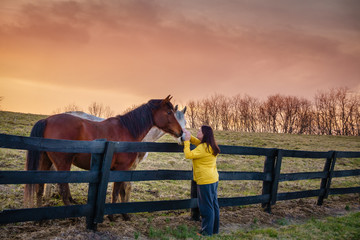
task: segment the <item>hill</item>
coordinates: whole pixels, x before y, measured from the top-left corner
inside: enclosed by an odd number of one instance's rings
[[[272,215],[263,212],[259,206],[253,206],[225,208],[221,209],[222,227],[222,236],[230,236],[229,239],[236,239],[236,236],[260,236],[260,238],[268,238],[279,233],[272,228],[263,232],[257,230],[265,226],[278,227],[287,226],[312,217],[319,218],[337,213],[344,214],[345,209],[359,212],[359,194],[353,195],[331,196],[326,200],[323,207],[316,206],[316,199],[312,198],[291,201],[279,202],[274,206]],[[264,133],[250,133],[226,131],[215,131],[215,137],[220,145],[231,145],[316,151],[327,151],[331,150],[346,151],[360,151],[360,137],[332,136],[302,135]],[[188,220],[189,210],[164,212],[133,214],[134,220],[125,225],[120,218],[115,224],[107,221],[99,228],[115,233],[124,234],[132,237],[142,235],[151,236],[151,232],[165,235],[165,226],[170,226],[175,229],[189,227],[188,231],[197,231],[189,228],[195,224]],[[190,197],[190,187],[188,181],[148,181],[133,183],[131,201],[146,201],[185,199]],[[47,116],[0,111],[0,133],[29,136],[32,127],[37,121]],[[185,160],[182,153],[150,153],[148,158],[136,169],[164,169],[191,170],[191,164],[189,160]],[[220,171],[263,171],[264,157],[251,156],[219,155],[217,164]],[[258,181],[219,181],[219,197],[229,197],[248,196],[261,194],[262,182]],[[307,159],[285,158],[282,165],[282,173],[293,172],[322,171],[325,161],[324,159]],[[0,185],[0,209],[22,208],[22,185]],[[26,151],[5,149],[0,149],[0,170],[24,170]],[[84,237],[78,239],[87,239],[88,235],[78,230],[84,228],[83,220],[74,220],[76,228],[71,227],[70,219],[53,221],[44,225],[43,231],[51,226],[61,232],[60,225],[65,225],[65,233],[76,234]],[[280,183],[279,188],[280,192],[309,190],[319,188],[321,180],[303,180],[305,181],[285,182]],[[36,235],[31,223],[22,223],[1,227],[6,231],[9,238],[18,232],[20,236],[27,236],[27,231],[32,232],[34,237],[41,239],[41,235]],[[87,199],[87,184],[71,184],[71,190],[73,195],[80,204],[85,204]],[[333,179],[332,186],[337,187],[360,186],[360,177],[348,177],[339,179]],[[337,159],[336,169],[360,169],[360,159]],[[53,185],[52,198],[45,204],[48,206],[63,205]],[[173,137],[165,135],[159,142],[174,142]],[[112,187],[109,183],[107,200],[109,203]],[[239,231],[239,227],[247,230],[250,226],[251,230]],[[197,129],[191,129],[192,133],[196,135]],[[359,214],[349,217],[359,219]],[[59,236],[56,232],[51,236]],[[74,167],[73,170],[81,170]]]
[[[215,131],[215,136],[218,144],[256,147],[271,148],[277,148],[295,150],[324,151],[334,150],[343,151],[359,151],[360,147],[360,138],[355,136],[348,136],[304,135],[289,134],[269,133],[256,133],[227,131]],[[0,133],[24,136],[29,136],[32,127],[38,120],[48,117],[45,115],[41,115],[20,113],[4,111],[0,111]],[[172,138],[166,135],[158,142],[173,142]],[[197,129],[191,129],[191,131],[195,136]]]
[[[4,111],[0,111],[0,133],[23,136],[29,136],[32,127],[38,120],[48,117],[44,115],[42,115],[28,114]]]

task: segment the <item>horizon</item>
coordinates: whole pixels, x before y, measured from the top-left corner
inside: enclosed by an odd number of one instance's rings
[[[0,3],[0,94],[4,99],[0,102],[1,110],[8,111],[49,115],[58,109],[74,103],[85,111],[93,101],[110,107],[117,115],[132,106],[144,103],[151,99],[165,98],[169,93],[174,97],[173,101],[182,106],[191,100],[200,100],[218,93],[225,96],[248,95],[262,100],[272,95],[279,94],[312,100],[317,92],[346,86],[351,92],[360,93],[360,23],[358,15],[360,2],[355,0],[344,1],[330,0],[325,2],[276,0],[270,2],[265,0],[247,1],[186,0],[177,2],[163,0],[141,1],[88,1],[82,0],[66,1],[58,0],[50,1],[40,0],[35,2],[28,0],[15,1],[5,0]]]
[[[260,104],[266,102],[268,98],[272,96],[279,95],[282,97],[295,97],[299,99],[299,100],[304,99],[309,101],[313,105],[315,104],[314,100],[318,94],[324,93],[328,95],[331,91],[336,90],[345,89],[349,95],[355,94],[360,98],[360,93],[356,91],[352,91],[346,87],[340,87],[336,88],[326,89],[321,90],[317,90],[313,97],[299,97],[294,95],[290,95],[282,94],[277,93],[266,96],[263,98],[259,98],[246,94],[236,94],[231,96],[227,96],[222,94],[216,93],[216,92],[210,95],[205,96],[196,100],[188,100],[185,104],[172,101],[173,106],[178,105],[180,109],[184,108],[191,101],[200,101],[212,98],[218,96],[224,96],[230,100],[238,96],[243,97],[248,96],[260,101]],[[114,112],[114,109],[105,109],[110,106],[107,106],[100,102],[89,102],[84,108],[74,102],[65,106],[65,105],[59,108],[55,109],[49,114],[44,113],[28,112],[23,112],[7,110],[2,108],[4,97],[0,101],[0,111],[5,111],[9,112],[29,114],[40,115],[50,115],[67,112],[76,111],[84,112],[90,114],[89,108],[91,104],[95,103],[101,106],[102,111],[112,111],[114,116],[124,114],[135,107],[139,107],[140,105],[144,104],[153,99],[149,99],[144,102],[137,105],[134,104],[126,106],[122,112]],[[73,109],[69,110],[65,108],[77,107],[77,109]]]

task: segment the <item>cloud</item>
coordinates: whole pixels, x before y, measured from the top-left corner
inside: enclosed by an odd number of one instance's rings
[[[172,92],[185,99],[191,98],[195,93],[204,94],[217,92],[234,95],[240,92],[247,92],[256,95],[266,95],[284,90],[297,95],[300,89],[314,89],[346,83],[350,88],[357,85],[359,77],[360,54],[357,41],[359,34],[352,8],[343,3],[331,0],[328,4],[293,1],[226,1],[219,4],[219,1],[181,1],[177,2],[161,1],[46,1],[36,2],[30,1],[19,8],[19,14],[12,17],[12,22],[6,21],[0,22],[0,70],[1,76],[24,79],[30,81],[105,91],[111,90],[149,98],[165,95]],[[356,10],[360,4],[351,3]]]
[[[13,20],[12,24],[4,25],[1,26],[0,34],[4,37],[13,40],[17,43],[23,39],[23,42],[30,41],[38,41],[41,43],[50,43],[48,42],[67,44],[72,43],[79,44],[86,43],[89,39],[89,34],[87,31],[88,22],[81,20],[77,15],[80,10],[79,6],[74,2],[64,2],[62,3],[53,3],[52,5],[29,3],[22,6],[20,10],[20,16]]]

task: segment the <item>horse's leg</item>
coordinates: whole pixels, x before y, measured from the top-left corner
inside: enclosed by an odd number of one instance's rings
[[[121,200],[121,202],[129,202],[132,186],[131,182],[120,182],[119,185],[119,192]],[[130,169],[131,170],[135,170],[139,162],[142,161],[145,155],[147,155],[147,153],[143,152],[139,153],[136,159]],[[129,221],[130,219],[130,215],[128,214],[122,214],[122,216],[125,221]]]
[[[74,155],[73,153],[56,153],[52,152],[54,153],[49,153],[49,156],[57,171],[70,171],[71,166]],[[71,203],[76,203],[72,198],[70,193],[69,184],[67,183],[60,183],[59,185],[58,183],[59,189],[59,193],[65,205],[71,205]]]
[[[48,200],[51,198],[52,184],[45,184],[45,192],[44,197],[47,201]],[[69,201],[74,204],[77,204],[77,201],[73,199],[71,193],[69,189],[68,190],[68,191],[66,195],[70,196],[69,197]],[[56,171],[56,169],[53,164],[52,166],[51,164],[50,171]],[[60,189],[60,184],[58,184],[59,189],[57,190],[59,190],[59,194],[62,194]]]
[[[49,184],[45,184],[45,192],[44,196],[45,200],[49,200],[51,197],[51,193],[53,184],[47,183]],[[56,171],[56,170],[53,164],[51,163],[52,164],[50,168],[50,171]]]
[[[132,186],[131,182],[120,182],[120,194],[121,202],[129,202]],[[143,152],[139,153],[136,159],[130,169],[131,170],[135,170],[137,166],[143,159],[146,154],[147,156],[147,153]],[[125,221],[129,221],[130,219],[130,215],[128,214],[122,214],[122,216]]]
[[[111,203],[116,203],[118,200],[119,194],[121,190],[121,183],[123,182],[114,182],[113,185],[112,196]],[[115,219],[114,215],[108,215],[109,220],[111,221],[115,221]]]
[[[59,193],[62,197],[62,199],[65,205],[71,205],[71,203],[75,200],[71,199],[69,185],[68,183],[60,183],[62,184],[58,184],[59,188]]]
[[[121,202],[129,202],[131,193],[132,185],[132,183],[130,182],[120,182],[120,194]],[[139,153],[138,153],[137,157],[130,169],[131,170],[135,170],[137,166],[143,159],[147,157],[148,153],[146,152],[141,152]],[[125,221],[129,221],[131,219],[129,214],[122,214],[122,216]]]
[[[132,185],[131,182],[120,182],[120,192],[121,202],[129,202],[131,190]],[[125,213],[121,215],[125,221],[129,221],[130,219],[130,215]]]
[[[68,186],[68,191],[67,195],[69,196],[69,201],[73,204],[78,204],[78,203],[72,196],[69,188]]]
[[[38,170],[43,171],[48,171],[50,168],[52,164],[46,152],[42,152],[39,161],[39,165]],[[44,192],[44,183],[40,184],[38,184],[36,185],[37,199],[37,207],[41,207],[42,205],[42,199]]]
[[[118,201],[119,195],[120,193],[122,202],[128,202],[129,200],[131,188],[131,184],[128,182],[114,182],[113,186],[112,197],[112,203],[116,203]],[[119,168],[118,169],[114,168],[111,170],[120,170],[127,169],[134,170],[136,167],[138,163],[139,158],[137,158],[138,154],[136,153],[129,153],[131,154],[126,154],[124,158],[124,155],[123,158],[118,158],[123,160],[122,161],[122,162],[126,162],[126,160],[130,160],[127,162],[130,163],[128,167],[123,169]],[[125,221],[130,220],[130,218],[128,214],[122,214],[123,218]],[[115,220],[113,215],[108,216],[111,221]]]

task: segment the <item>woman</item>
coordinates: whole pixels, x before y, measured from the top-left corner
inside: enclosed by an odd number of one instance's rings
[[[187,159],[192,159],[193,165],[193,176],[194,180],[197,184],[198,205],[202,219],[202,228],[200,233],[203,235],[208,235],[217,234],[219,231],[219,208],[217,196],[217,192],[219,177],[216,166],[216,161],[217,155],[221,152],[215,140],[212,128],[209,126],[204,125],[199,130],[197,134],[197,138],[193,137],[188,130],[184,129],[183,130],[185,134],[184,143],[184,154]],[[190,142],[196,146],[197,146],[194,150],[190,151]]]

